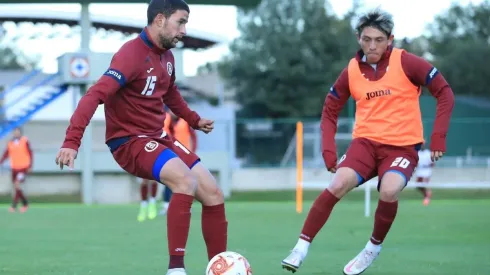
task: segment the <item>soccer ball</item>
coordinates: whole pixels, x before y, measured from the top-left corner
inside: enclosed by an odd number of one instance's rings
[[[219,254],[213,257],[210,261],[206,269],[206,275],[252,275],[252,271],[247,259],[243,256],[235,252],[227,251]]]

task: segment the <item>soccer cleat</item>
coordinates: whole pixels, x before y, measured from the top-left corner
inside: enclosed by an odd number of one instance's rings
[[[137,217],[137,220],[140,222],[142,222],[146,220],[148,207],[146,206],[141,206],[140,209],[139,213]]]
[[[169,269],[167,273],[167,275],[187,275],[187,274],[184,268],[175,268],[173,269]]]
[[[428,190],[426,193],[426,195],[423,202],[424,206],[428,206],[430,203],[431,198],[432,194],[431,190]]]
[[[28,205],[23,205],[25,206],[21,207],[20,211],[21,213],[25,213],[28,209]]]
[[[156,218],[158,214],[157,209],[156,203],[152,202],[154,203],[150,203],[148,207],[148,219],[150,219],[151,220]]]
[[[343,273],[346,275],[356,275],[360,274],[366,270],[373,262],[377,257],[379,255],[379,251],[371,251],[365,248],[361,251],[361,252],[344,267]]]
[[[9,207],[8,211],[11,213],[17,212],[15,211],[17,210],[13,207]]]
[[[292,272],[293,273],[294,273],[298,270],[302,263],[304,259],[304,254],[299,251],[300,250],[295,249],[293,250],[292,250],[291,254],[281,262],[282,268]]]

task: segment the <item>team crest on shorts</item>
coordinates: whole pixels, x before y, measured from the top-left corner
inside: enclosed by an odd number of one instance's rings
[[[173,67],[171,62],[167,62],[167,70],[169,75],[171,76],[173,71]]]
[[[151,152],[155,151],[159,144],[155,141],[149,141],[145,146],[145,151],[150,152]]]

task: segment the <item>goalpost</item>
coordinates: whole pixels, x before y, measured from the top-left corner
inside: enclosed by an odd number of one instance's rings
[[[296,132],[295,136],[296,140],[295,144],[296,158],[296,186],[295,190],[296,194],[296,213],[302,213],[303,209],[303,192],[305,188],[316,188],[320,189],[328,187],[329,181],[315,182],[304,182],[303,174],[304,170],[303,163],[304,165],[304,127],[303,122],[299,121],[296,124]],[[423,184],[412,182],[409,183],[406,188],[429,187],[435,189],[490,189],[490,181],[473,181],[469,182],[452,182],[433,184],[434,183]],[[364,216],[369,217],[371,213],[371,191],[377,187],[378,179],[377,177],[363,184],[364,198]],[[488,173],[490,176],[490,158],[487,158],[487,165]]]

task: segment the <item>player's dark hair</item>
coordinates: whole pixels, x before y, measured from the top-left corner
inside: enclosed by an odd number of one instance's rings
[[[163,14],[167,19],[174,13],[178,10],[184,10],[190,13],[190,9],[187,3],[183,0],[151,0],[148,6],[147,13],[148,26],[150,25],[158,14]]]
[[[360,35],[365,27],[372,27],[377,29],[387,35],[387,37],[391,36],[393,30],[394,24],[392,15],[386,12],[379,9],[375,9],[359,17],[357,24],[355,26],[356,31]]]

